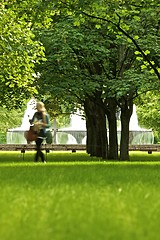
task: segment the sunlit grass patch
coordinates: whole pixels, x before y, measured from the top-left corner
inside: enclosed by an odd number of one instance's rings
[[[133,161],[139,161],[137,162],[143,161],[145,162],[150,161],[148,162],[156,161],[160,161],[160,152],[154,152],[154,151],[150,154],[146,153],[148,152],[138,151],[132,151],[128,154],[130,155],[130,160]]]

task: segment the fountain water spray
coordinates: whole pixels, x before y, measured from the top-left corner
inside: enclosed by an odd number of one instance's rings
[[[7,134],[7,142],[8,144],[15,143],[20,143],[24,144],[27,143],[27,142],[24,136],[24,132],[30,129],[30,124],[29,120],[32,119],[33,116],[36,110],[36,100],[37,99],[33,98],[27,103],[27,107],[24,114],[22,121],[21,126],[13,129],[8,129]]]

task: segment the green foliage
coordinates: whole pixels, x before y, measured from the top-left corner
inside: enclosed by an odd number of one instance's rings
[[[136,95],[138,91],[141,92],[151,88],[151,81],[157,82],[156,76],[152,77],[153,71],[151,67],[158,67],[158,62],[157,53],[154,49],[154,38],[156,41],[156,49],[158,49],[159,41],[158,35],[157,6],[155,3],[131,1],[127,2],[117,1],[100,1],[66,1],[65,3],[57,1],[56,7],[60,12],[55,16],[53,23],[48,30],[41,31],[39,39],[45,45],[47,61],[41,67],[42,76],[39,82],[39,86],[43,85],[43,89],[39,90],[45,93],[50,91],[53,95],[63,99],[67,102],[72,103],[78,100],[80,104],[87,95],[92,95],[96,89],[103,91],[103,97],[110,96],[119,98],[132,92]],[[99,73],[96,72],[95,63],[100,65],[101,69]],[[147,18],[148,10],[151,15],[149,19]],[[143,61],[145,55],[148,59]],[[146,24],[148,27],[146,30]]]
[[[0,133],[0,144],[5,144],[6,142],[6,133]]]
[[[129,46],[134,45],[139,52],[143,59],[148,62],[148,70],[152,70],[152,71],[160,80],[160,75],[158,70],[159,66],[159,57],[158,59],[159,51],[159,46],[160,42],[159,35],[159,1],[157,0],[150,2],[150,0],[146,1],[139,1],[135,0],[123,1],[112,0],[108,1],[96,1],[98,0],[91,1],[89,0],[76,5],[74,9],[77,17],[77,23],[79,20],[79,25],[84,23],[84,21],[88,21],[88,18],[96,22],[96,26],[100,27],[101,26],[106,25],[106,29],[115,34],[119,40],[126,39],[126,44]],[[156,59],[156,65],[152,64],[153,59]],[[146,51],[152,53],[146,56]],[[68,0],[68,8],[70,2]]]
[[[6,133],[7,129],[18,127],[22,124],[21,123],[23,116],[24,113],[23,110],[18,109],[14,110],[15,109],[8,111],[8,109],[4,108],[1,107],[0,110],[1,122],[0,129],[0,133]]]
[[[81,104],[84,100],[86,94],[92,95],[95,90],[101,88],[103,80],[100,76],[96,71],[95,66],[97,62],[101,62],[105,58],[107,58],[108,52],[107,47],[109,44],[104,38],[100,36],[96,30],[90,28],[90,26],[88,30],[85,26],[80,29],[73,26],[73,21],[70,17],[68,20],[65,20],[61,17],[57,23],[53,24],[52,28],[47,31],[41,32],[40,39],[45,47],[47,60],[46,62],[42,64],[39,70],[42,74],[40,80],[38,81],[40,93],[46,95],[46,93],[54,98],[55,102],[60,102],[67,105],[67,108],[72,106],[72,112],[76,102]],[[43,88],[41,87],[43,84]]]
[[[58,115],[60,116],[65,112],[69,113],[82,104],[87,95],[91,97],[98,91],[102,93],[102,97],[104,101],[109,97],[116,97],[117,100],[127,96],[136,97],[138,94],[151,89],[157,88],[157,77],[159,77],[159,57],[160,53],[159,22],[159,0],[152,1],[134,0],[125,1],[111,0],[94,0],[80,1],[82,0],[66,1],[49,1],[29,0],[21,1],[17,0],[9,1],[2,0],[0,4],[1,8],[0,17],[1,24],[0,35],[0,61],[1,65],[0,80],[0,103],[9,107],[19,107],[30,94],[38,92],[48,107],[52,120]]]
[[[9,107],[9,105],[12,107],[23,103],[23,99],[26,99],[29,95],[37,93],[34,83],[34,77],[35,73],[34,68],[35,63],[39,63],[39,61],[44,59],[44,49],[41,43],[35,40],[35,37],[32,30],[32,22],[28,21],[31,19],[27,15],[27,8],[32,9],[34,1],[24,1],[20,3],[18,0],[12,2],[12,4],[8,1],[2,1],[1,5],[0,20],[1,24],[0,35],[1,35],[0,42],[0,62],[1,66],[0,79],[0,96],[1,98],[0,103]]]
[[[142,95],[140,101],[136,103],[138,104],[137,112],[140,125],[145,128],[149,128],[153,129],[156,143],[157,141],[160,142],[160,97],[159,90],[152,92],[148,92],[144,95]]]

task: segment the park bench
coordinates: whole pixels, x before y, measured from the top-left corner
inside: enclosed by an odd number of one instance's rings
[[[140,145],[129,145],[129,151],[147,151],[149,155],[150,153],[151,155],[152,151],[156,151],[159,152],[160,150],[160,144],[142,144]]]
[[[48,150],[55,151],[66,151],[70,150],[74,152],[74,151],[79,150],[84,150],[86,149],[86,145],[84,144],[42,144],[42,150],[50,151]],[[26,151],[30,151],[35,150],[36,145],[34,144],[0,144],[0,151],[20,151],[18,150]]]
[[[86,150],[86,145],[84,144],[42,144],[42,150],[46,151],[46,154],[50,152],[51,151],[70,151],[74,152],[79,151]],[[27,151],[32,151],[36,149],[36,145],[34,144],[0,144],[0,151],[20,151],[22,154],[24,160],[24,153]]]

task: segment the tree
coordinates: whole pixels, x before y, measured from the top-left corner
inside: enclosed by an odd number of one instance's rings
[[[159,61],[157,57],[157,53],[154,49],[153,40],[154,39],[156,50],[157,48],[159,52],[157,41],[159,44],[159,30],[158,9],[159,5],[157,1],[129,1],[125,2],[119,1],[93,1],[88,1],[84,5],[82,1],[75,7],[75,12],[79,8],[78,14],[77,16],[79,24],[85,21],[85,16],[86,16],[97,21],[96,25],[100,28],[105,22],[108,30],[112,30],[117,38],[122,40],[126,38],[126,46],[135,46],[137,50],[135,53],[137,55],[141,54],[136,58],[138,61],[142,61],[140,67],[142,71],[148,69],[150,72],[155,74],[154,80],[156,83],[156,77],[160,79]],[[134,91],[131,85],[129,91],[125,90],[126,94],[119,101],[121,109],[121,118],[122,128],[120,152],[121,152],[120,159],[128,159],[129,157],[128,153],[129,133],[129,123],[130,117],[132,113],[133,104],[133,100],[140,89],[136,87]],[[150,18],[147,18],[149,13]],[[147,79],[147,86],[149,82]],[[78,15],[80,11],[81,15]],[[126,95],[127,98],[123,98]]]
[[[43,91],[48,92],[50,91],[51,95],[57,96],[64,101],[64,98],[67,103],[75,102],[75,106],[90,106],[93,113],[92,120],[94,115],[95,115],[96,120],[98,115],[92,108],[92,104],[87,104],[93,102],[95,108],[98,112],[98,108],[101,102],[101,93],[99,96],[98,92],[101,92],[100,85],[101,80],[99,76],[100,74],[100,70],[98,66],[97,61],[101,61],[99,59],[103,57],[104,46],[100,47],[101,43],[97,41],[97,36],[90,30],[85,29],[85,27],[81,30],[76,27],[71,27],[72,20],[70,19],[65,21],[61,19],[59,22],[54,24],[53,29],[45,32],[41,39],[45,45],[46,49],[47,62],[42,65],[42,71],[41,80],[43,83]],[[94,148],[88,148],[88,153],[94,156],[96,148],[96,155],[106,157],[106,131],[101,131],[100,128],[101,124],[97,123],[97,127],[94,126],[94,131],[91,132],[94,133],[94,137],[92,136],[92,145],[95,149],[92,151],[90,150]],[[102,135],[98,132],[104,133],[105,142],[100,138],[96,137]],[[106,119],[104,122],[105,130],[106,128]],[[89,111],[85,111],[86,117],[88,119],[87,112]],[[51,86],[51,81],[53,85],[53,89]],[[105,145],[105,148],[102,144],[102,141]],[[97,142],[93,142],[94,138]],[[50,73],[48,75],[48,68]],[[96,40],[97,44],[94,44]]]
[[[137,94],[151,87],[151,80],[157,83],[156,75],[159,79],[159,70],[157,57],[155,52],[149,50],[154,50],[154,46],[150,40],[152,35],[152,39],[157,40],[156,45],[158,49],[158,22],[156,17],[158,13],[157,2],[152,2],[132,1],[127,2],[117,1],[86,1],[85,3],[82,1],[64,1],[66,2],[56,1],[60,5],[59,9],[65,20],[68,19],[73,26],[79,27],[79,32],[72,28],[72,32],[73,36],[69,39],[67,24],[62,29],[61,34],[54,35],[57,37],[56,47],[53,48],[57,54],[50,54],[50,71],[55,73],[52,81],[56,90],[64,89],[60,93],[64,94],[64,90],[68,91],[67,98],[72,94],[81,100],[85,100],[87,96],[95,100],[94,96],[96,92],[96,87],[103,95],[105,104],[106,112],[112,112],[112,107],[114,102],[122,109],[122,118],[122,132],[121,149],[121,159],[128,159],[129,120],[132,113],[133,101]],[[92,49],[87,46],[87,51],[83,42],[84,35],[81,31],[85,27],[90,29],[89,35],[93,30],[101,36],[99,32],[103,32],[103,37],[107,30],[106,41],[111,40],[114,44],[108,44],[111,53],[111,48],[114,45],[115,52],[123,50],[124,54],[116,55],[116,71],[114,75],[111,71],[105,71],[109,65],[105,58],[109,56],[106,46],[98,52],[94,55],[88,50]],[[103,70],[99,75],[96,66],[103,66]],[[148,13],[152,13],[149,20],[146,18]],[[93,42],[92,46],[101,48]],[[115,118],[116,110],[115,106],[115,112],[112,118]],[[151,35],[147,34],[150,29]],[[151,76],[153,70],[155,75]],[[148,28],[146,31],[146,22]],[[112,66],[115,64],[112,60]],[[75,94],[77,90],[78,88],[78,94]],[[116,146],[116,137],[114,142]],[[55,20],[59,19],[58,15]],[[142,79],[146,76],[145,81]],[[52,79],[49,77],[48,82]],[[108,38],[110,34],[112,38]],[[55,81],[58,80],[58,85]],[[118,151],[117,148],[113,151]],[[95,55],[97,58],[95,62]],[[78,35],[80,37],[74,37]],[[109,101],[111,98],[113,101]]]
[[[39,63],[39,61],[44,59],[44,49],[41,43],[35,40],[35,36],[31,28],[32,24],[26,14],[27,10],[26,8],[30,9],[34,5],[35,1],[25,1],[21,2],[17,0],[13,0],[12,2],[3,0],[0,4],[1,8],[0,13],[0,19],[1,23],[0,34],[1,35],[0,42],[0,61],[1,65],[0,80],[0,101],[1,105],[6,105],[6,107],[16,107],[23,103],[23,100],[32,95],[37,93],[36,88],[34,85],[34,81],[36,73],[34,72],[35,63]]]

